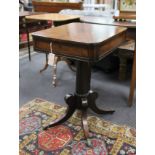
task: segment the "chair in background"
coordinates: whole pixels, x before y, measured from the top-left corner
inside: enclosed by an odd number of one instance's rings
[[[80,10],[83,9],[83,3],[81,2],[76,2],[78,3],[74,2],[59,2],[49,1],[51,2],[45,1],[47,2],[39,1],[35,1],[33,0],[32,3],[33,7],[35,12],[44,12],[53,13],[57,13],[62,10],[65,9],[74,9],[72,10],[76,9]]]

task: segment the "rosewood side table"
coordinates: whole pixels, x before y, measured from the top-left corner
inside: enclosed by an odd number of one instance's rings
[[[68,106],[65,116],[56,122],[44,128],[47,129],[54,126],[64,122],[72,116],[76,109],[80,109],[82,112],[82,123],[85,137],[88,138],[89,136],[89,131],[87,121],[87,109],[89,108],[95,112],[99,114],[111,114],[115,111],[111,110],[106,110],[100,109],[96,106],[95,101],[97,98],[97,93],[92,91],[90,87],[91,75],[91,64],[101,59],[107,55],[125,41],[126,37],[126,28],[114,26],[98,25],[94,24],[76,23],[72,23],[61,26],[33,33],[34,47],[38,49],[44,48],[48,49],[50,48],[50,44],[52,41],[52,52],[57,55],[66,57],[75,60],[77,69],[76,74],[76,89],[74,94],[66,95],[65,100]]]

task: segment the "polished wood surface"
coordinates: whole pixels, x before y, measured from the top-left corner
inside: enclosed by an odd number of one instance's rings
[[[74,42],[77,44],[98,44],[104,42],[108,39],[125,31],[127,29],[125,28],[117,27],[113,26],[109,26],[92,24],[78,23],[72,23],[70,24],[69,24],[45,30],[34,33],[32,34],[45,38],[43,37],[47,38],[52,41],[58,40],[61,41],[70,42]]]
[[[50,21],[48,20],[57,21],[64,21],[76,19],[79,19],[81,17],[74,15],[64,15],[56,13],[48,13],[44,14],[36,15],[27,16],[26,19],[39,20],[43,20]]]
[[[126,37],[126,28],[113,26],[99,25],[94,24],[78,23],[71,23],[65,25],[36,32],[32,34],[34,41],[34,49],[42,51],[43,50],[46,52],[50,51],[50,42],[52,42],[52,49],[53,53],[62,56],[66,56],[75,57],[75,59],[79,58],[79,59],[96,61],[100,59],[114,49],[120,45]]]
[[[74,2],[54,2],[50,1],[52,2],[46,1],[41,1],[43,2],[36,1],[32,1],[32,4],[35,12],[39,12],[37,11],[42,12],[57,13],[62,10],[65,9],[72,9],[81,10],[83,7],[82,2],[76,2],[78,3]]]

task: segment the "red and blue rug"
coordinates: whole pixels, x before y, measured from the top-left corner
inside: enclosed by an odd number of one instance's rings
[[[50,123],[57,120],[64,115],[66,108],[56,104],[40,99],[35,99],[24,105],[20,110],[20,128],[19,135],[20,133],[19,141],[19,145],[20,155],[136,155],[136,130],[127,126],[121,126],[104,120],[94,116],[90,116],[87,118],[89,126],[90,132],[90,137],[87,142],[84,138],[83,131],[81,127],[81,113],[77,111],[68,121],[61,125],[51,128],[45,131],[41,129],[46,126]]]

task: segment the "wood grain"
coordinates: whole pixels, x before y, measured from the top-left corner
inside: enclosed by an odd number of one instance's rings
[[[62,10],[65,9],[74,9],[81,10],[83,7],[82,2],[77,3],[75,2],[55,2],[43,1],[45,2],[41,1],[43,2],[36,1],[32,1],[32,4],[34,8],[35,13],[36,12],[46,12],[53,13],[57,13]]]
[[[93,24],[75,23],[71,23],[65,25],[36,32],[32,34],[35,44],[35,48],[39,50],[44,50],[42,49],[51,50],[49,49],[48,49],[49,45],[48,45],[51,41],[52,43],[52,52],[55,54],[63,56],[71,57],[77,59],[82,59],[88,61],[96,61],[103,57],[106,53],[117,47],[126,39],[126,28],[114,26],[99,25]],[[45,43],[47,48],[46,49],[45,46],[41,46],[41,42],[45,45]]]

